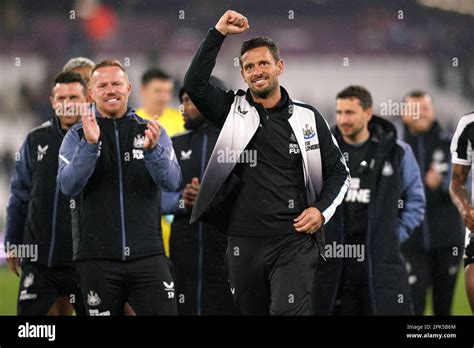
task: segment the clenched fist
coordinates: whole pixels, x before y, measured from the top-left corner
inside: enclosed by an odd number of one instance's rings
[[[249,24],[247,18],[241,14],[231,10],[227,10],[224,14],[219,20],[215,27],[220,33],[224,35],[241,33],[245,31],[249,28]]]

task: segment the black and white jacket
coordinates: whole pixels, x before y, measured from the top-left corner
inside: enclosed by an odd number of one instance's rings
[[[224,38],[217,30],[211,29],[193,59],[185,77],[184,88],[198,109],[204,115],[221,130],[219,137],[202,180],[200,192],[192,213],[191,222],[200,220],[215,224],[225,229],[229,207],[227,199],[237,184],[238,179],[233,172],[240,154],[244,151],[258,129],[263,109],[261,105],[254,102],[249,91],[238,90],[237,92],[221,90],[208,83],[219,50]],[[348,187],[350,176],[343,157],[326,121],[315,108],[309,105],[289,99],[287,107],[288,120],[301,151],[307,199],[308,204],[319,209],[328,222],[343,199]],[[219,162],[218,155],[222,149],[230,149],[236,152],[236,161]]]

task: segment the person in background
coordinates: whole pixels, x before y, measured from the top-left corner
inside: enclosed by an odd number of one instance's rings
[[[174,87],[174,83],[171,77],[163,71],[157,68],[150,68],[142,74],[140,94],[142,101],[142,106],[135,111],[137,115],[147,120],[154,118],[159,121],[160,125],[166,130],[170,137],[185,130],[184,123],[181,113],[177,109],[170,107],[173,95]],[[170,221],[170,217],[163,216],[162,221],[162,227],[163,241],[166,255],[169,256]]]
[[[62,70],[63,72],[67,72],[71,71],[72,72],[79,73],[84,79],[87,85],[89,84],[91,73],[93,68],[95,64],[91,59],[84,57],[76,57],[70,59],[64,66]]]
[[[450,198],[449,192],[450,164],[451,160],[450,150],[451,136],[445,132],[436,120],[435,111],[432,98],[428,93],[420,90],[413,90],[404,97],[403,101],[407,107],[403,108],[404,112],[402,116],[403,124],[400,128],[398,136],[412,147],[421,171],[427,203],[424,220],[402,247],[402,251],[405,257],[416,315],[422,315],[425,311],[426,297],[428,288],[432,287],[432,299],[433,311],[435,315],[450,315],[454,291],[459,267],[463,253],[463,231],[460,217]]]
[[[170,256],[173,266],[177,297],[179,315],[236,315],[237,311],[233,303],[232,296],[228,283],[224,265],[224,261],[227,244],[227,237],[211,225],[201,222],[190,224],[189,220],[192,208],[196,199],[203,174],[219,134],[219,129],[210,123],[198,110],[184,89],[179,92],[185,126],[188,131],[175,135],[172,139],[175,152],[179,163],[182,169],[183,180],[179,190],[172,192],[164,192],[162,196],[162,212],[175,214],[171,228],[170,245]],[[210,83],[223,90],[227,90],[221,80],[211,76]]]
[[[80,121],[82,106],[86,105],[87,86],[81,75],[71,72],[62,72],[54,79],[50,100],[55,115],[48,121],[30,131],[18,154],[11,186],[7,212],[6,237],[7,264],[16,275],[21,260],[21,275],[17,309],[18,315],[70,315],[74,306],[78,315],[85,314],[78,280],[72,259],[71,200],[61,193],[56,183],[59,149],[64,136],[73,125]],[[36,259],[10,253],[11,247],[20,245],[37,246],[38,255]]]
[[[314,279],[314,299],[315,315],[406,315],[413,314],[413,309],[405,264],[399,246],[422,221],[425,208],[425,198],[418,165],[409,145],[397,139],[397,133],[393,124],[373,114],[372,97],[369,91],[361,86],[348,86],[336,96],[336,127],[333,131],[347,162],[351,175],[351,183],[343,203],[336,211],[333,218],[326,226],[326,246]],[[339,254],[341,246],[343,251],[352,250]]]

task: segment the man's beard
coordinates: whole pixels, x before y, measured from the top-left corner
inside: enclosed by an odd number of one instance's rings
[[[277,86],[276,83],[270,83],[270,84],[268,87],[268,88],[261,90],[257,90],[251,87],[250,88],[251,91],[254,96],[260,99],[267,99],[275,90]]]
[[[206,122],[206,120],[203,116],[199,116],[193,119],[189,118],[185,121],[184,128],[188,130],[195,130],[197,129]]]

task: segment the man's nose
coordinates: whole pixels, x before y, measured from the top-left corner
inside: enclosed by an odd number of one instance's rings
[[[106,94],[115,94],[115,88],[114,86],[110,84],[109,86],[108,84],[105,90]]]
[[[254,77],[259,76],[262,74],[262,69],[260,67],[256,67],[254,71]]]

